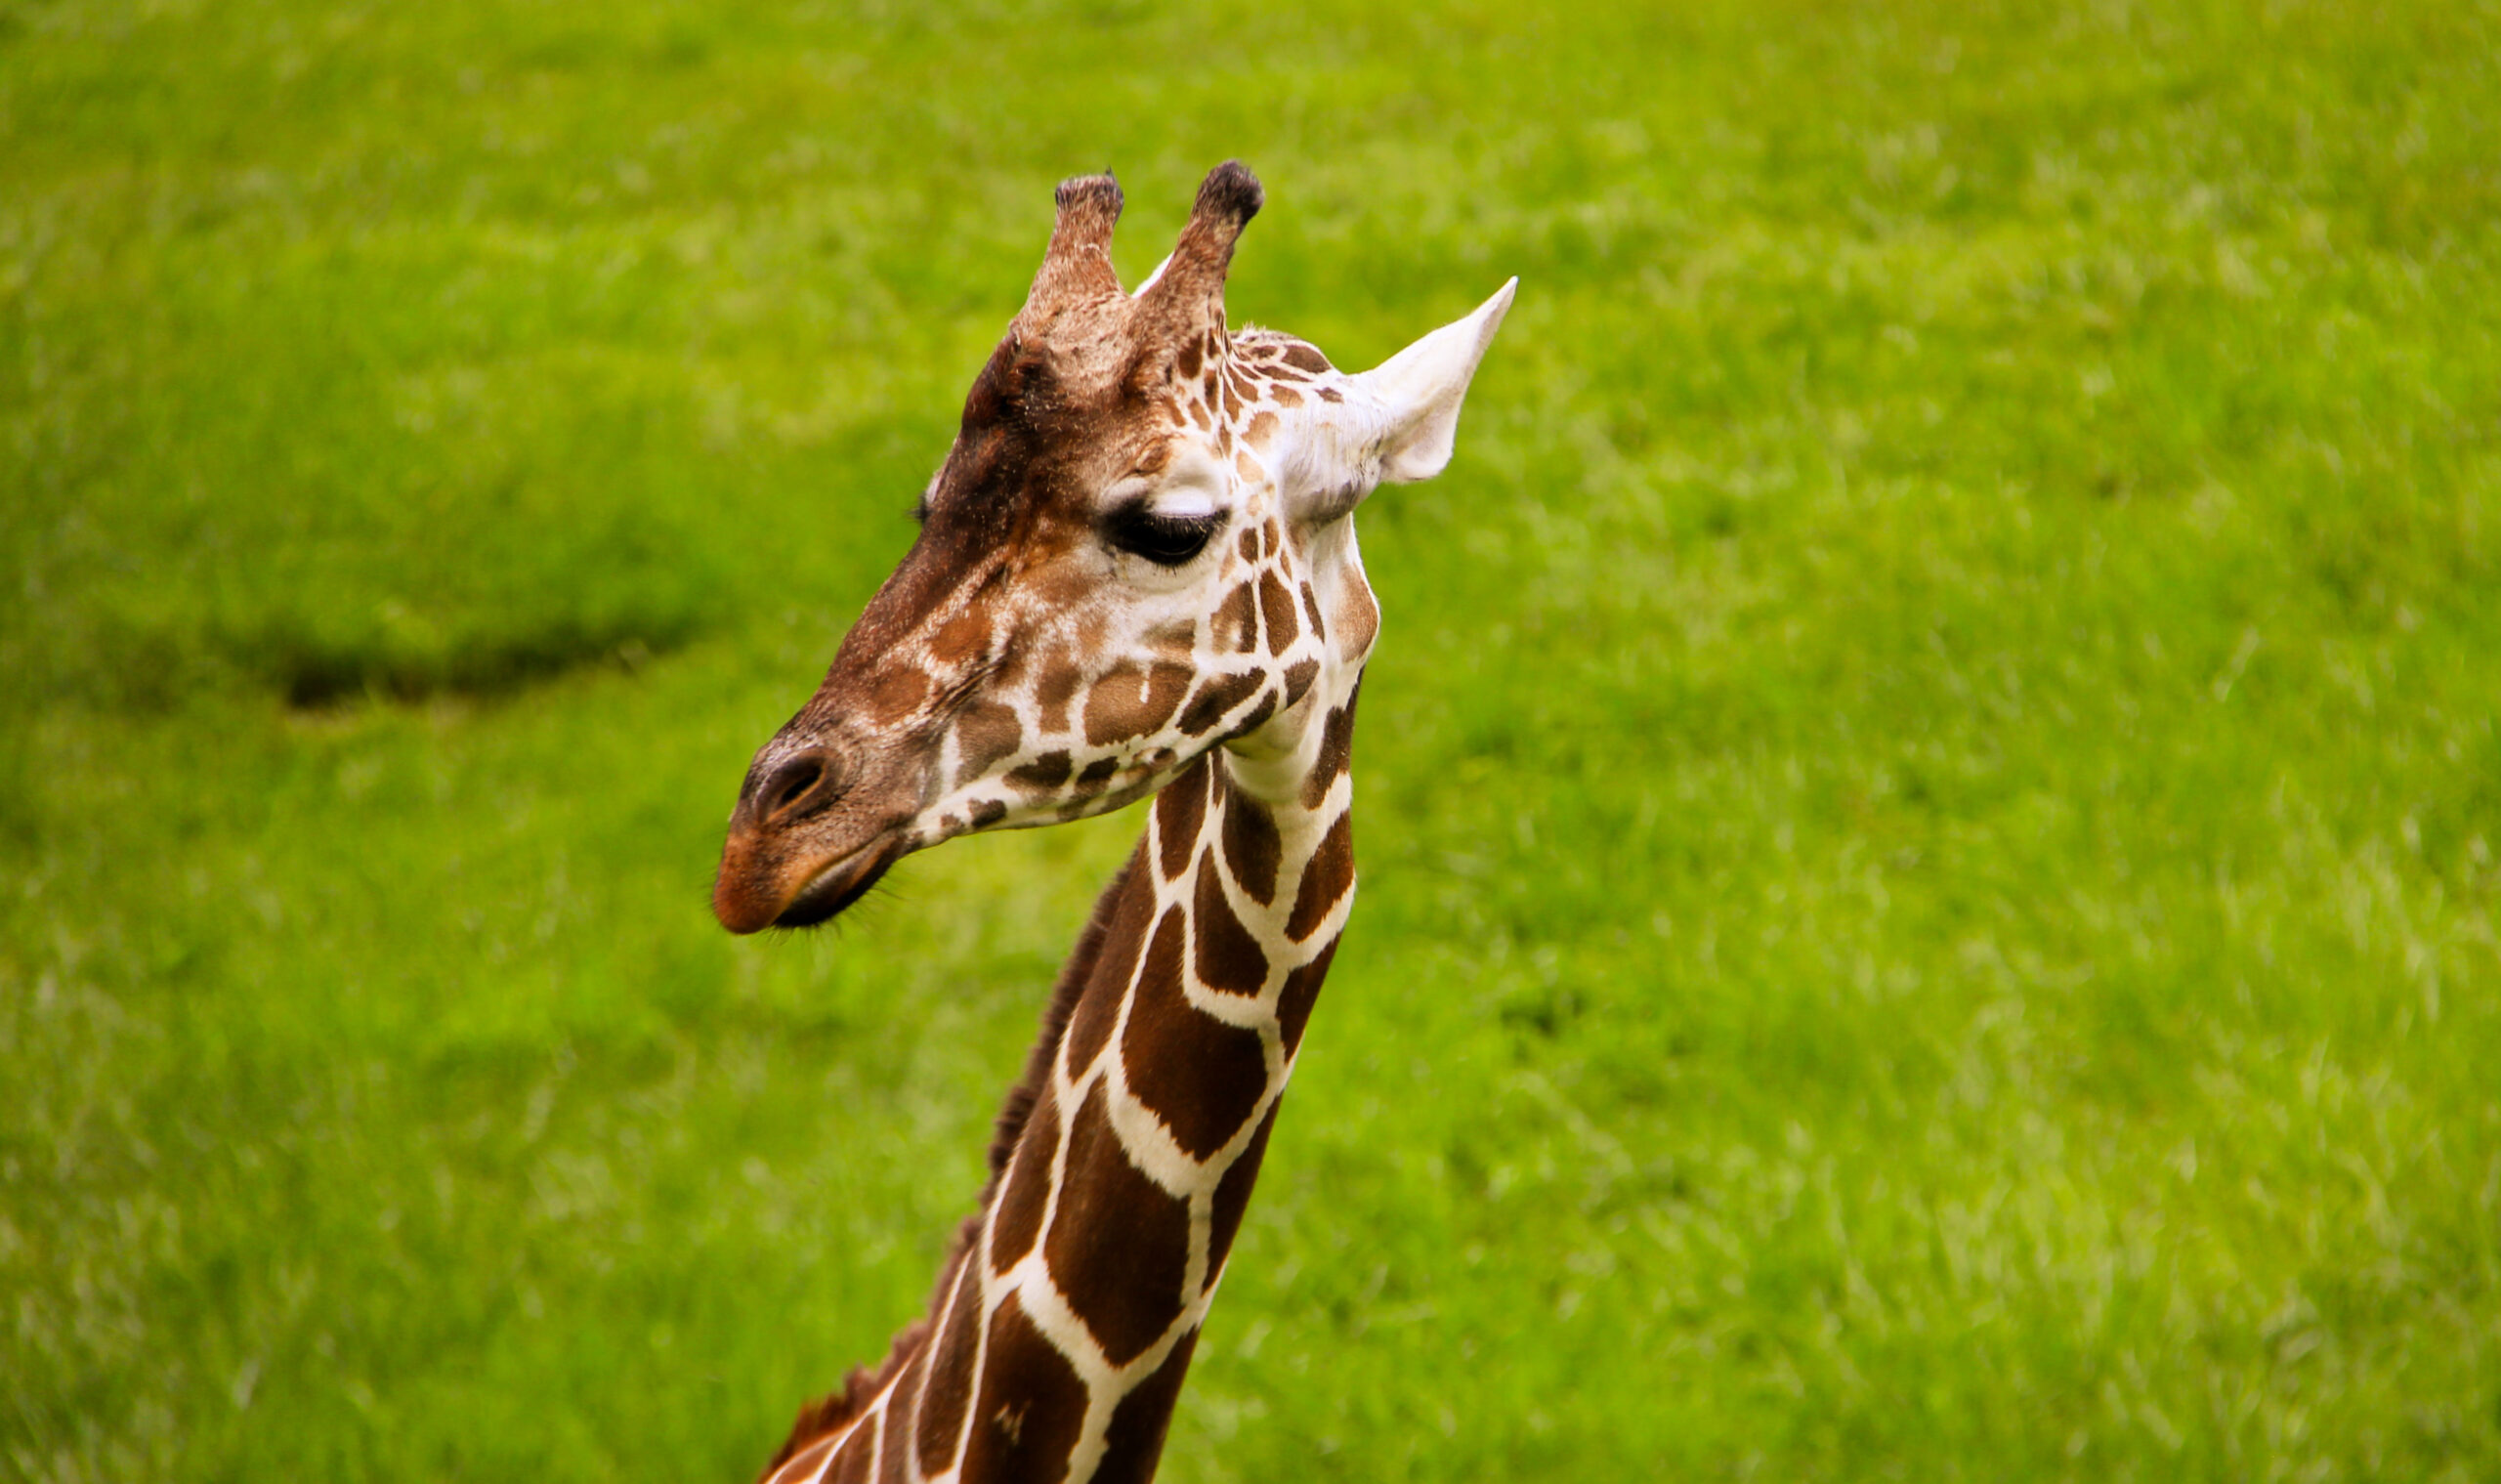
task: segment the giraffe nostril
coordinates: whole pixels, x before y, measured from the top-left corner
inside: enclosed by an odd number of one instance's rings
[[[831,802],[839,791],[831,757],[824,751],[810,751],[784,760],[769,773],[756,792],[755,816],[766,822],[781,823],[821,808]]]

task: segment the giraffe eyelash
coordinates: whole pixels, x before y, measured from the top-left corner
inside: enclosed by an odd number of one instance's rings
[[[1220,509],[1190,515],[1164,514],[1142,500],[1120,506],[1108,515],[1104,524],[1105,536],[1115,547],[1167,568],[1179,568],[1196,559],[1227,522],[1227,513]]]

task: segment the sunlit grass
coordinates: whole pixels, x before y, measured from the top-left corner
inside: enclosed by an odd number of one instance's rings
[[[1051,974],[1134,820],[950,845],[826,934],[733,943],[703,905],[719,828],[748,753],[797,703],[910,532],[904,515],[1040,250],[1053,180],[1110,164],[1129,188],[1121,265],[1151,268],[1208,164],[1239,154],[1268,183],[1230,302],[1361,365],[1522,276],[1445,479],[1384,493],[1360,518],[1386,618],[1357,749],[1363,895],[1167,1452],[1167,1478],[2487,1478],[2501,1468],[2501,20],[2490,8],[1710,6],[1660,16],[1342,6],[1210,19],[1118,3],[980,8],[314,7],[257,4],[0,8],[0,1460],[23,1479],[744,1477],[794,1409],[917,1310]]]

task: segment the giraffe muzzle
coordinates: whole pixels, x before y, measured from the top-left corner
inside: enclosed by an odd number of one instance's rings
[[[910,818],[909,810],[863,807],[884,792],[864,777],[855,757],[838,744],[821,742],[782,753],[770,743],[753,766],[734,811],[713,894],[714,915],[730,930],[744,935],[770,926],[801,928],[827,921],[860,899],[906,851],[899,826]]]
[[[830,861],[772,863],[757,862],[749,839],[732,835],[713,893],[714,915],[733,933],[749,934],[768,927],[806,928],[831,919],[864,896],[906,851],[899,836],[882,832],[869,842]]]

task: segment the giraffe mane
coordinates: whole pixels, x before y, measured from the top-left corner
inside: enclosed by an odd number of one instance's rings
[[[933,1312],[952,1287],[997,1194],[1005,1168],[1030,1121],[1033,1110],[1056,1059],[1074,1010],[1098,956],[1109,939],[1118,901],[1144,855],[1143,843],[1114,876],[1099,898],[1076,948],[1061,970],[1043,1013],[1039,1034],[1020,1080],[1008,1090],[995,1124],[993,1142],[987,1156],[987,1177],[973,1210],[951,1239],[930,1307]],[[845,1377],[842,1387],[802,1406],[784,1443],[759,1476],[768,1480],[791,1457],[856,1420],[927,1345],[932,1326],[926,1313],[898,1331],[883,1361],[875,1367],[856,1366]]]

